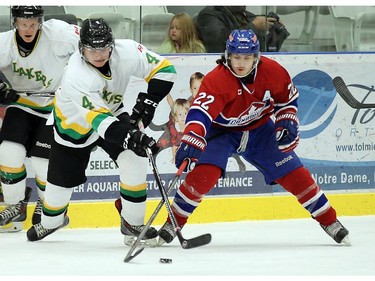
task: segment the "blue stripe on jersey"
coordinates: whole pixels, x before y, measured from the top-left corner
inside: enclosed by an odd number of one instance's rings
[[[297,112],[298,108],[298,101],[299,100],[295,99],[293,100],[287,104],[284,104],[280,105],[275,103],[274,108],[275,115],[279,110],[286,108],[287,107],[294,107]]]
[[[192,123],[199,123],[205,127],[205,128],[206,133],[211,126],[212,122],[212,121],[208,115],[203,113],[201,109],[199,108],[196,109],[191,107],[189,110],[186,120],[185,124]]]

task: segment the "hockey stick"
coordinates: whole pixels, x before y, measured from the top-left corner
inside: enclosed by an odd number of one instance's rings
[[[338,76],[333,79],[333,82],[334,86],[339,94],[347,104],[353,108],[358,109],[371,108],[375,108],[375,103],[364,104],[358,101],[352,94],[349,90],[342,78]]]
[[[136,240],[129,250],[124,260],[127,263],[138,255],[143,251],[145,247],[143,247],[139,249],[133,254],[134,251],[138,246],[149,228],[159,212],[164,203],[164,199],[162,199],[157,206],[155,210],[152,214],[142,231],[138,236]],[[167,191],[167,194],[171,193],[170,192],[174,187],[184,170],[188,162],[184,161],[178,170]]]
[[[23,97],[54,97],[55,95],[55,93],[53,92],[30,92],[16,91],[17,94]]]
[[[147,147],[146,152],[149,160],[152,166],[153,173],[160,191],[169,216],[171,220],[173,226],[181,245],[183,249],[189,249],[205,245],[211,242],[211,234],[205,234],[189,239],[185,239],[181,233],[181,229],[177,222],[172,210],[168,197],[161,180],[160,175],[157,169],[154,158],[153,158],[151,150]]]

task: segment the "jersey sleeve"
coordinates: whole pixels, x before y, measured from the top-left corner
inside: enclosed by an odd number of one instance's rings
[[[104,82],[92,74],[91,70],[82,70],[79,78],[76,71],[71,68],[77,68],[75,63],[77,59],[78,54],[76,54],[74,60],[71,60],[68,69],[63,78],[62,87],[56,94],[54,114],[55,120],[55,128],[61,138],[75,144],[84,144],[95,130],[104,140],[108,136],[106,134],[109,127],[119,120],[113,114],[101,97],[100,93],[104,86]],[[119,144],[123,142],[122,135],[115,136],[119,139]]]
[[[231,101],[231,97],[229,92],[227,92],[225,84],[227,82],[220,77],[216,77],[215,73],[207,74],[203,80],[197,95],[193,100],[186,119],[184,133],[191,131],[193,131],[197,134],[204,137],[211,126],[213,121],[220,113],[226,104]]]
[[[13,47],[14,37],[14,31],[6,31],[8,32],[4,32],[0,33],[0,70],[1,72],[4,68],[9,66],[12,62],[11,51]]]
[[[56,92],[55,113],[58,121],[57,124],[60,132],[70,136],[74,139],[81,139],[94,130],[98,132],[100,136],[104,136],[104,132],[103,125],[108,122],[103,122],[109,117],[113,117],[109,110],[101,100],[98,92],[93,90],[86,94],[77,86],[64,84],[64,93]],[[110,121],[110,119],[106,121]]]
[[[280,65],[280,69],[278,74],[280,78],[280,90],[273,95],[274,103],[275,115],[277,115],[281,112],[287,112],[285,111],[296,113],[298,110],[298,101],[299,93],[287,71],[282,67]]]
[[[147,93],[159,96],[162,100],[171,90],[176,79],[176,72],[175,68],[169,60],[162,56],[149,50],[144,46],[134,41],[134,44],[136,44],[136,52],[135,56],[138,57],[138,61],[134,61],[134,66],[138,71],[138,76],[146,81],[148,85]]]
[[[78,48],[79,43],[80,27],[76,25],[69,24],[61,20],[51,19],[44,23],[46,32],[48,31],[51,42],[55,51],[56,56],[66,57],[70,57]]]

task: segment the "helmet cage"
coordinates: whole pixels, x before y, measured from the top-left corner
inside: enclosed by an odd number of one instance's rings
[[[34,18],[38,18],[39,22],[38,30],[39,28],[40,30],[42,26],[44,21],[44,9],[40,6],[12,6],[11,9],[12,25],[14,29],[18,29],[16,22],[17,22],[17,18],[23,18],[27,19]]]
[[[81,55],[83,55],[83,48],[86,48],[90,50],[105,50],[111,47],[111,53],[115,44],[112,31],[110,27],[104,19],[100,18],[98,19],[86,19],[82,24],[80,35],[79,50],[80,48]]]

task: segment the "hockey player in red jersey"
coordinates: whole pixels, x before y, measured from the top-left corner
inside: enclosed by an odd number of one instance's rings
[[[176,155],[176,166],[179,167],[186,158],[189,162],[187,168],[188,174],[176,193],[172,205],[172,209],[179,225],[183,227],[204,196],[213,188],[225,171],[228,159],[233,154],[238,154],[258,169],[263,175],[267,184],[279,184],[286,190],[296,196],[298,201],[337,243],[351,244],[348,236],[349,232],[337,219],[336,212],[323,192],[311,176],[310,172],[305,168],[294,151],[299,141],[299,123],[297,115],[298,106],[297,101],[299,93],[293,84],[287,71],[275,61],[260,55],[258,39],[252,30],[234,30],[227,41],[225,54],[217,61],[218,66],[206,75],[188,113],[181,143]],[[159,244],[170,243],[176,235],[169,218],[159,231]]]

